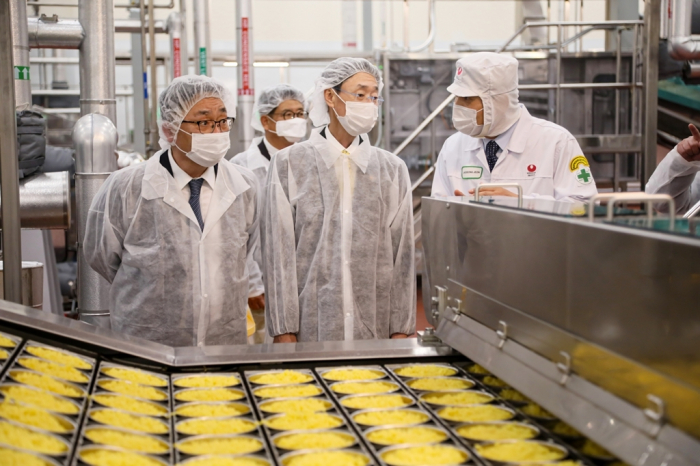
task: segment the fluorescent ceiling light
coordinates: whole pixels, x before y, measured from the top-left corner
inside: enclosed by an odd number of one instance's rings
[[[253,67],[269,67],[274,68],[289,67],[289,62],[255,62]]]

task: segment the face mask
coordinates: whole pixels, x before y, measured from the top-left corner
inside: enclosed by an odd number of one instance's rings
[[[307,123],[306,119],[302,118],[295,118],[287,120],[276,121],[268,117],[270,120],[275,122],[277,131],[267,130],[272,133],[285,138],[288,142],[294,143],[298,142],[306,135]]]
[[[345,130],[353,137],[367,133],[373,128],[378,118],[378,106],[372,103],[352,102],[346,102],[334,91],[339,99],[345,103],[346,107],[346,115],[341,118],[333,108],[339,121]]]
[[[477,125],[477,113],[483,111],[483,108],[478,111],[455,104],[453,108],[453,114],[452,118],[454,127],[460,132],[472,137],[484,137],[479,135],[481,134],[483,129],[483,125]]]
[[[179,149],[186,154],[187,157],[195,163],[204,167],[212,167],[221,161],[228,151],[230,147],[230,136],[228,131],[224,132],[204,134],[198,133],[188,133],[181,129],[179,130],[186,134],[190,134],[191,138],[191,152],[186,152],[174,144]]]

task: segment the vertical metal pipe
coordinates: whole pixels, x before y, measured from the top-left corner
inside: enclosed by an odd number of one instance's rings
[[[112,122],[116,122],[115,73],[114,31],[113,0],[81,0],[79,6],[79,20],[85,32],[85,37],[81,45],[79,54],[80,64],[80,100],[81,114],[99,113],[107,116]]]
[[[189,52],[188,29],[187,13],[186,0],[180,0],[181,41],[181,54],[182,70],[182,74],[185,75],[189,74]]]
[[[13,66],[18,67],[26,67],[21,69],[22,73],[26,70],[26,75],[19,76],[23,79],[14,79],[14,83],[15,109],[20,110],[28,109],[32,105],[31,86],[29,74],[29,68],[30,64],[29,59],[28,30],[27,9],[26,0],[4,0],[9,4],[9,8],[11,24],[8,25],[8,30],[11,31],[12,39],[12,43],[7,45],[12,47],[12,52]],[[2,63],[10,63],[8,60]]]
[[[28,86],[29,81],[15,80],[14,55],[21,54],[22,50],[13,47],[18,45],[13,41],[17,38],[14,21],[21,9],[24,17],[23,26],[26,33],[26,3],[22,0],[16,1],[0,1],[0,73],[0,93],[3,97],[3,103],[0,108],[0,193],[2,197],[1,216],[4,277],[4,300],[21,303],[22,299],[21,278],[22,271],[21,250],[21,233],[19,209],[19,192],[17,146],[16,108],[15,93],[22,95],[24,88],[21,84],[26,82],[31,97],[31,90]],[[28,46],[25,50],[27,67],[28,65]],[[21,86],[16,88],[17,81]],[[28,41],[27,35],[24,42]]]
[[[195,50],[195,55],[197,59],[195,66],[195,74],[211,76],[211,51],[209,21],[209,0],[193,0],[194,20]],[[238,59],[240,68],[240,57]],[[237,17],[238,15],[238,7],[237,9]]]
[[[145,139],[145,143],[146,147],[150,147],[152,138],[149,120],[150,111],[148,89],[148,85],[146,33],[146,7],[145,0],[140,0],[140,6],[139,16],[141,27],[140,41],[142,78],[143,88],[143,131]]]
[[[149,22],[149,50],[151,83],[150,105],[151,109],[150,116],[150,154],[158,150],[158,138],[155,136],[158,134],[157,123],[157,80],[156,50],[155,33],[155,17],[154,0],[149,0],[149,8],[148,12]]]
[[[559,23],[557,26],[557,39],[556,62],[556,98],[555,123],[560,124],[561,122],[561,78],[562,56],[562,27]]]
[[[617,29],[616,60],[616,64],[615,83],[621,83],[621,74],[622,60],[621,56],[622,50],[622,28],[618,27]],[[613,191],[616,192],[619,190],[619,177],[620,153],[614,153],[613,166]],[[620,90],[615,88],[615,117],[614,122],[616,135],[620,134]]]
[[[631,82],[635,84],[639,82],[637,78],[637,63],[639,51],[638,49],[639,45],[639,27],[635,24],[633,31],[634,31],[633,44],[633,51],[630,77],[631,75]],[[637,100],[638,88],[635,86],[631,88],[631,134],[637,134],[638,123]]]
[[[168,17],[167,21],[169,37],[171,64],[171,75],[173,79],[183,75],[187,74],[185,70],[186,64],[182,59],[182,48],[187,45],[182,40],[182,32],[183,26],[181,14],[177,12],[173,12]]]
[[[403,21],[403,31],[404,51],[408,52],[410,48],[410,27],[409,23],[410,21],[410,13],[409,0],[404,0],[404,5],[403,14],[404,12]]]
[[[147,90],[146,82],[144,80],[145,75],[143,65],[143,36],[139,33],[134,33],[131,33],[131,59],[133,92],[132,96],[133,108],[133,149],[137,152],[145,156],[147,154],[146,148],[149,131],[148,126],[146,123],[148,115]],[[130,19],[140,20],[142,11],[141,9],[134,8],[130,10]]]
[[[373,23],[372,0],[363,0],[363,50],[368,52],[373,50]]]
[[[645,50],[644,85],[644,103],[643,154],[642,191],[656,167],[657,127],[658,92],[658,53],[660,18],[660,0],[645,0],[644,20],[645,24],[645,39],[644,46]]]
[[[240,123],[239,128],[239,142],[243,148],[249,147],[254,136],[254,131],[251,125],[255,94],[254,89],[254,71],[253,64],[254,60],[252,42],[253,33],[252,26],[252,0],[236,0],[237,31],[238,91],[238,97],[237,118]]]
[[[384,111],[384,119],[383,123],[384,127],[383,146],[382,148],[391,152],[391,116],[390,112],[391,106],[391,101],[390,97],[391,93],[390,86],[391,88],[390,71],[390,62],[388,52],[384,52],[383,57],[383,78],[384,86],[383,90],[384,94],[384,105],[382,106]]]

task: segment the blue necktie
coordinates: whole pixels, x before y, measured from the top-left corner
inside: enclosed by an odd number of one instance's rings
[[[498,145],[494,140],[490,140],[487,144],[485,152],[490,171],[492,172],[495,165],[496,165],[498,158],[497,154],[500,149]]]
[[[202,218],[200,202],[200,196],[201,190],[204,180],[202,177],[197,179],[192,179],[189,183],[190,190],[190,194],[189,203],[196,217],[202,231],[203,231],[204,223]]]

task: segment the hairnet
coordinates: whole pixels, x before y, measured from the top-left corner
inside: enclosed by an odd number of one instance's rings
[[[236,97],[224,85],[213,78],[201,75],[186,75],[174,79],[170,84],[161,94],[159,98],[160,119],[158,124],[160,140],[159,142],[162,149],[168,149],[171,145],[174,136],[178,131],[182,122],[189,111],[200,101],[206,98],[218,98],[222,100],[226,108],[229,117],[236,117]],[[165,132],[166,128],[171,135],[169,138]]]
[[[342,57],[335,60],[327,66],[316,81],[310,104],[309,113],[313,125],[317,127],[329,123],[330,119],[324,95],[325,90],[338,86],[351,77],[358,73],[365,72],[375,77],[378,83],[379,92],[381,93],[383,86],[381,75],[377,67],[373,65],[367,60],[363,58]]]
[[[263,132],[264,129],[261,123],[261,116],[268,115],[274,111],[280,104],[287,100],[294,100],[299,101],[303,106],[305,102],[304,95],[301,91],[288,84],[280,84],[275,87],[269,88],[263,91],[258,98],[254,108],[251,126],[258,131]]]

